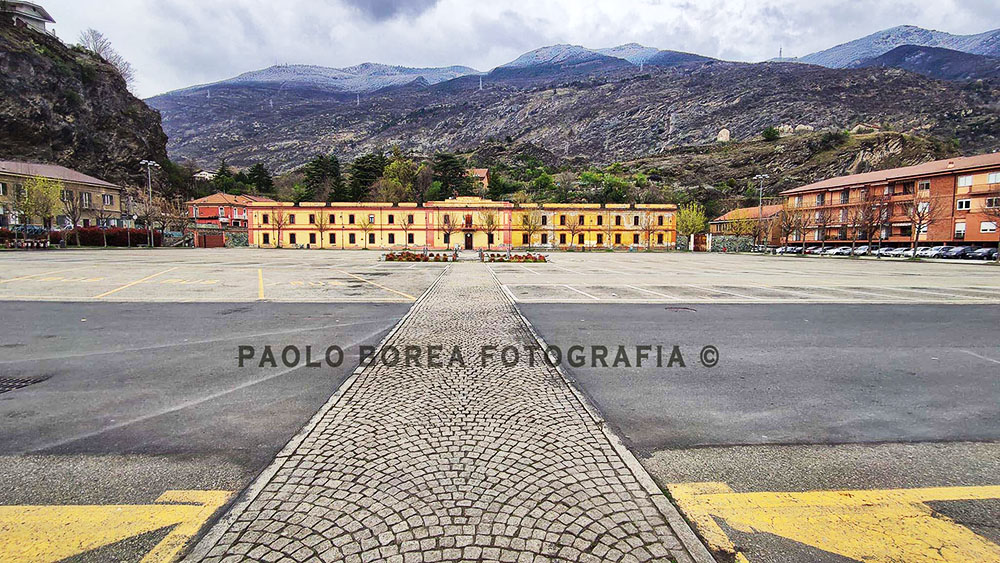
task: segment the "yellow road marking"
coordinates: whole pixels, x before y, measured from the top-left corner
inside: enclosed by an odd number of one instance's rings
[[[904,561],[909,563],[1000,562],[1000,547],[948,518],[936,513],[924,503],[937,501],[1000,499],[1000,486],[926,488],[886,490],[734,493],[725,483],[668,484],[670,493],[713,551],[727,554],[739,562],[748,562],[715,520],[722,519],[732,528],[745,533],[770,533],[844,557],[872,563],[886,563]]]
[[[56,270],[48,272],[44,272],[39,274],[33,274],[5,280],[0,280],[0,284],[16,281],[27,280],[41,276],[48,276],[59,273],[69,271],[76,269],[77,268],[64,268],[62,269]]]
[[[141,560],[145,563],[160,563],[174,560],[210,517],[229,500],[232,494],[228,491],[193,491],[167,491],[152,504],[136,505],[0,506],[0,560],[13,562],[56,561],[71,557],[139,535],[170,527],[170,532]]]
[[[400,295],[414,301],[418,299],[411,295],[392,289],[350,273],[342,270],[340,272],[351,277],[374,286],[387,291]]]
[[[136,285],[150,280],[174,270],[178,269],[178,267],[173,267],[168,269],[146,277],[142,279],[131,282],[122,286],[99,295],[95,296],[94,299],[100,299]]]
[[[258,300],[262,300],[265,298],[264,287],[264,283],[262,269],[258,268]]]

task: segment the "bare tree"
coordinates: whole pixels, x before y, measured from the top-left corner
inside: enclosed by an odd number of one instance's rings
[[[830,208],[826,207],[815,209],[815,213],[812,215],[816,231],[816,237],[821,246],[821,251],[826,249],[825,248],[828,237],[828,230],[834,219],[833,215],[834,211]]]
[[[444,241],[446,248],[451,246],[451,235],[457,231],[460,227],[455,216],[445,213],[439,217],[439,223],[438,228],[443,234],[446,240]]]
[[[499,217],[495,211],[491,209],[479,212],[479,221],[481,230],[488,235],[487,236],[488,250],[491,249],[494,233],[499,229],[500,225]]]
[[[135,71],[131,64],[122,57],[113,47],[109,39],[100,32],[91,28],[89,28],[81,33],[79,40],[81,46],[95,54],[113,66],[117,72],[125,82],[129,90],[133,89],[135,82]]]
[[[104,197],[102,196],[101,200],[95,209],[95,215],[98,226],[102,229],[103,245],[106,249],[108,245],[107,240],[107,229],[110,224],[110,219],[114,216],[112,208],[108,207],[105,203]]]
[[[368,244],[369,234],[375,229],[375,224],[369,216],[363,216],[361,221],[359,225],[363,233],[364,243],[364,249],[368,249]]]
[[[271,215],[272,229],[276,234],[276,248],[282,248],[282,234],[288,223],[288,218],[283,208],[278,207],[273,209]]]
[[[325,233],[330,229],[330,223],[328,214],[322,211],[317,214],[315,226],[319,234],[319,241],[320,249],[324,249],[325,239]]]
[[[658,225],[656,217],[651,212],[647,211],[643,216],[640,223],[640,230],[645,235],[647,242],[647,249],[651,250],[653,245],[653,237],[658,229]]]
[[[903,212],[911,226],[912,234],[911,247],[915,256],[917,246],[921,234],[925,234],[943,215],[944,207],[938,199],[929,195],[922,195],[918,189],[912,202],[903,203]]]
[[[613,248],[613,239],[614,229],[613,216],[610,210],[606,210],[604,218],[604,223],[603,227],[606,238],[606,244],[607,248]]]
[[[75,196],[72,191],[63,190],[62,197],[64,215],[70,224],[71,231],[75,236],[77,247],[81,245],[78,229],[83,213],[83,206],[80,198]]]
[[[573,248],[578,234],[584,230],[584,216],[581,215],[575,219],[571,217],[566,227],[570,235],[570,248]]]
[[[412,230],[414,226],[411,221],[412,214],[406,214],[403,218],[400,224],[400,228],[403,230],[404,238],[404,248],[408,248],[409,242],[409,234],[410,230]]]
[[[527,249],[530,250],[534,236],[541,228],[541,213],[535,209],[522,215],[522,221],[521,230],[523,230],[528,239]]]
[[[806,232],[815,224],[816,218],[816,212],[812,209],[800,209],[798,212],[798,231],[801,236],[801,244],[803,255],[805,254],[806,242]]]
[[[780,236],[786,247],[789,245],[791,235],[799,229],[800,219],[799,221],[800,211],[789,204],[785,204],[779,213],[777,219]]]

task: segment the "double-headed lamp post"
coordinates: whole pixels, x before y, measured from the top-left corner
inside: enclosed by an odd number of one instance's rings
[[[764,181],[769,179],[771,175],[765,174],[761,174],[753,177],[753,180],[758,181],[759,199],[758,224],[758,236],[760,236],[760,241],[763,242],[764,238],[764,234],[762,231],[763,197]]]
[[[151,169],[155,167],[158,169],[162,167],[159,164],[151,160],[142,160],[139,164],[147,167],[147,179],[148,195],[146,219],[147,224],[148,242],[150,247],[155,247],[155,242],[153,238],[153,234],[151,222],[152,214],[152,198],[151,175]]]

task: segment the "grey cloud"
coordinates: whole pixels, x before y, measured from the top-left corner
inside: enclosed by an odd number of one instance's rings
[[[417,16],[432,8],[437,4],[439,0],[343,0],[346,4],[358,10],[367,17],[376,21],[385,21],[401,15]]]

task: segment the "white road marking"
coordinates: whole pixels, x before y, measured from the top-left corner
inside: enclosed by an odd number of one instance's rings
[[[1000,364],[1000,360],[993,359],[970,351],[964,350],[960,350],[962,352],[980,359],[997,364]]]
[[[741,298],[753,300],[760,300],[760,298],[741,294],[729,291],[714,288],[710,288],[691,284],[688,284],[688,287],[690,287],[701,290],[730,295]]]
[[[590,298],[594,300],[600,301],[600,298],[596,297],[585,292],[575,288],[569,285],[563,285],[563,287],[565,287],[573,291]]]
[[[625,287],[650,294],[669,299],[676,301],[680,301],[680,298],[639,287],[631,285],[626,285]]]

